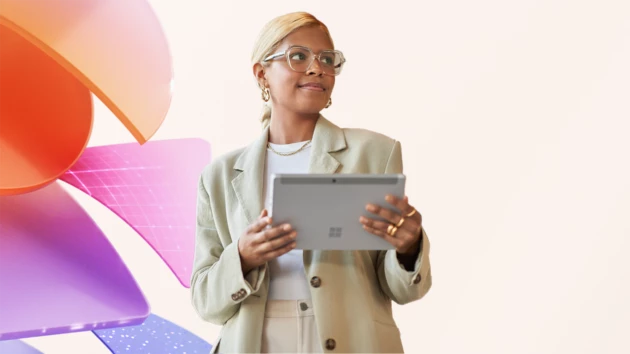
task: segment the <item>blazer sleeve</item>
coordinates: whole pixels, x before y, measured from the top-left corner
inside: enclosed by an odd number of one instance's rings
[[[430,245],[427,235],[423,227],[420,251],[416,260],[413,271],[407,271],[404,267],[398,260],[395,250],[379,251],[377,259],[377,270],[380,287],[386,295],[387,295],[395,302],[402,305],[422,298],[429,290],[432,284],[431,269],[429,257]],[[403,168],[401,146],[400,142],[396,141],[392,149],[387,162],[385,170],[387,174],[403,173]]]
[[[216,227],[210,196],[204,182],[203,174],[198,185],[195,250],[191,282],[191,293],[193,307],[201,318],[216,325],[224,325],[240,308],[241,302],[259,290],[263,282],[265,267],[260,267],[251,271],[245,277],[242,272],[237,242],[231,242],[224,247]]]

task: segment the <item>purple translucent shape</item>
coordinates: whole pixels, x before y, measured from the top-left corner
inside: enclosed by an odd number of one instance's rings
[[[211,351],[212,345],[190,332],[152,313],[141,325],[131,326],[107,330],[97,330],[93,331],[98,338],[115,354],[124,353],[159,353],[182,354],[206,354]]]
[[[111,244],[90,217],[57,182],[46,187],[26,194],[0,197],[0,283],[2,287],[0,294],[0,340],[4,340],[88,330],[140,323],[149,315],[149,306],[134,279]]]
[[[200,139],[177,139],[175,140],[149,141],[143,145],[135,143],[94,147],[86,149],[78,161],[61,179],[85,192],[113,211],[141,235],[166,263],[184,287],[190,287],[190,279],[194,253],[196,214],[196,202],[198,181],[202,170],[210,162],[210,144]]]
[[[19,340],[8,340],[6,341],[0,341],[0,353],[13,354],[44,354],[38,350],[24,342]]]

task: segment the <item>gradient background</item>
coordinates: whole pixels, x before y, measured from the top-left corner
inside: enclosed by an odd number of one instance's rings
[[[630,222],[630,65],[630,4],[627,0],[583,1],[395,1],[379,2],[337,1],[151,1],[167,35],[174,62],[174,97],[167,117],[154,140],[193,137],[210,141],[214,157],[247,144],[260,133],[259,116],[262,102],[251,71],[250,52],[259,29],[274,16],[297,10],[308,10],[327,24],[337,45],[349,60],[333,91],[333,105],[323,113],[339,126],[368,128],[401,140],[410,200],[423,213],[425,227],[432,241],[433,288],[424,300],[394,309],[407,353],[629,353],[630,343],[623,338],[630,332]],[[190,303],[190,295],[146,242],[110,210],[73,187],[63,186],[91,215],[129,266],[154,312],[213,343],[221,328],[199,320]],[[109,353],[91,331],[24,340],[46,353]],[[96,99],[94,129],[88,146],[134,142],[134,138],[105,106]]]

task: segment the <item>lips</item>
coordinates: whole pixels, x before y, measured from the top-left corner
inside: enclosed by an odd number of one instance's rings
[[[303,84],[302,85],[298,85],[299,88],[316,91],[325,91],[325,89],[321,84],[313,82],[309,83]]]

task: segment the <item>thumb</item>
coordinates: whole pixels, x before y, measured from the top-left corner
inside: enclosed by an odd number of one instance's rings
[[[263,209],[260,215],[260,218],[262,218],[266,216],[267,216],[268,212],[267,209]]]

